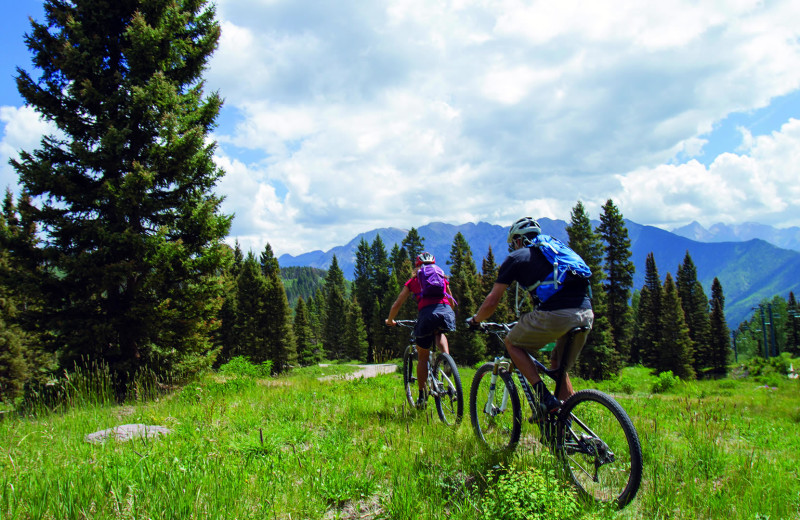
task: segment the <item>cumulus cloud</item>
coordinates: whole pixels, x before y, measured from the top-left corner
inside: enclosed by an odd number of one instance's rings
[[[565,219],[577,200],[582,200],[595,219],[604,201],[612,197],[626,217],[642,223],[669,226],[696,220],[706,224],[754,220],[779,226],[797,225],[797,185],[798,123],[788,117],[769,135],[751,135],[747,127],[720,157],[703,157],[712,130],[729,116],[768,107],[775,97],[797,94],[800,83],[800,3],[788,0],[705,2],[670,0],[645,5],[635,0],[576,2],[394,0],[390,2],[322,2],[306,0],[217,0],[222,39],[205,75],[208,89],[219,91],[225,100],[222,125],[214,136],[219,144],[217,161],[228,173],[216,189],[225,196],[224,211],[236,214],[230,238],[259,251],[268,241],[278,254],[331,248],[376,227],[412,227],[435,221],[457,223],[482,220],[506,225],[522,213]]]
[[[696,220],[707,226],[718,222],[733,223],[752,221],[776,225],[800,225],[800,186],[797,181],[800,173],[800,120],[790,119],[780,130],[767,135],[754,138],[745,132],[741,154],[723,153],[708,167],[694,160],[678,165],[663,165],[655,168],[638,170],[618,177],[623,189],[619,199],[628,212],[649,223],[669,227],[680,225]]]
[[[4,123],[4,129],[0,143],[0,186],[4,192],[7,187],[17,192],[18,177],[16,172],[8,162],[12,159],[19,159],[19,150],[25,150],[31,152],[37,148],[43,135],[53,134],[55,129],[43,120],[36,111],[29,107],[25,106],[19,108],[10,106],[0,106],[0,123]]]

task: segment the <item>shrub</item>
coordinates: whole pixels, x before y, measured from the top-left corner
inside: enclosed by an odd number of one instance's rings
[[[680,378],[674,375],[671,370],[665,372],[661,372],[654,383],[651,391],[654,393],[664,393],[669,391],[680,383]]]
[[[577,517],[579,512],[577,496],[573,488],[569,487],[555,475],[554,471],[535,467],[516,468],[508,470],[501,465],[488,472],[487,479],[489,484],[482,505],[482,518],[493,520],[512,520],[534,518],[542,520],[555,520]]]
[[[219,369],[219,373],[226,375],[232,375],[258,377],[267,377],[271,375],[273,364],[271,360],[264,361],[259,366],[252,363],[244,356],[237,356],[232,358],[229,362],[222,365]]]

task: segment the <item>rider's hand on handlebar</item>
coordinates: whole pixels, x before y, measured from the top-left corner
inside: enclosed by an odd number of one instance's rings
[[[480,322],[476,322],[474,319],[474,315],[470,317],[466,320],[469,330],[478,330],[482,328]]]
[[[392,319],[387,319],[386,318],[385,323],[387,326],[391,326],[393,327],[397,325],[395,321]]]

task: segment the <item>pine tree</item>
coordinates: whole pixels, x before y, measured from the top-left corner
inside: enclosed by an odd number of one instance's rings
[[[301,366],[307,366],[317,364],[320,359],[320,353],[314,343],[306,306],[302,297],[299,297],[295,306],[295,314],[293,324],[293,329],[296,343],[298,363]]]
[[[261,270],[267,283],[266,302],[265,300],[267,346],[269,354],[269,358],[273,363],[273,370],[277,373],[283,372],[286,368],[296,362],[297,356],[292,324],[292,313],[280,273],[280,268],[277,260],[274,256],[271,246],[267,244],[260,258],[260,264]]]
[[[482,262],[481,274],[479,275],[480,285],[479,295],[485,295],[489,293],[495,284],[498,275],[499,267],[496,263],[494,255],[491,246],[488,249],[487,255]],[[512,302],[508,291],[506,291],[493,315],[489,319],[490,321],[505,322],[510,322],[515,320],[515,315]]]
[[[406,257],[413,263],[418,255],[424,251],[424,240],[418,233],[416,228],[412,227],[407,234],[401,243],[401,247],[406,253]]]
[[[466,319],[472,316],[477,310],[484,297],[481,290],[481,284],[473,258],[470,246],[464,236],[460,232],[455,235],[450,254],[450,277],[451,291],[458,304],[454,309],[456,317],[456,331],[450,333],[449,344],[453,345],[449,352],[457,363],[467,365],[472,365],[485,358],[486,348],[484,337],[469,330],[466,325]]]
[[[28,377],[28,371],[23,352],[25,347],[23,333],[13,323],[16,311],[8,284],[10,271],[8,250],[6,246],[8,242],[8,228],[4,214],[0,216],[0,402],[10,402],[21,393],[24,384]]]
[[[237,325],[238,339],[237,343],[230,353],[230,357],[245,356],[254,364],[259,364],[270,359],[270,349],[268,343],[268,333],[266,325],[268,317],[267,307],[268,303],[268,284],[253,253],[249,252],[245,258],[237,279]]]
[[[357,300],[354,298],[348,302],[345,320],[345,332],[344,336],[345,356],[348,360],[357,361],[362,361],[366,358],[368,346],[365,325],[363,321],[361,308]]]
[[[334,254],[326,279],[325,290],[325,314],[322,340],[325,353],[328,359],[342,359],[346,351],[345,339],[346,311],[347,306],[345,281],[342,271],[339,267],[337,258]]]
[[[636,319],[636,332],[633,343],[632,358],[635,362],[641,361],[644,365],[651,368],[657,366],[660,355],[656,348],[661,333],[660,328],[660,317],[662,313],[662,303],[664,298],[663,289],[653,253],[648,254],[646,262],[645,283],[641,291]],[[633,352],[638,353],[634,360]]]
[[[789,323],[787,333],[787,351],[788,351],[795,356],[800,355],[800,308],[793,292],[790,291],[787,306]]]
[[[709,301],[700,283],[697,279],[697,273],[696,268],[687,249],[683,264],[678,267],[676,283],[686,321],[693,344],[694,369],[697,374],[701,374],[704,368],[710,365],[710,326],[708,305]]]
[[[712,369],[715,375],[723,377],[727,376],[727,369],[730,358],[730,334],[725,317],[724,310],[725,299],[723,294],[722,285],[715,276],[711,289],[712,295],[710,303],[710,334],[709,355],[708,364]]]
[[[603,211],[600,217],[601,223],[598,230],[605,244],[605,261],[604,268],[606,276],[603,287],[607,300],[607,314],[615,347],[621,362],[629,359],[632,330],[632,313],[628,304],[633,284],[634,265],[630,258],[632,253],[630,249],[631,243],[621,214],[610,198],[603,207]]]
[[[660,335],[656,346],[659,354],[659,359],[655,368],[659,372],[671,371],[675,375],[683,379],[693,379],[695,375],[693,367],[692,350],[692,344],[688,328],[685,322],[682,308],[676,286],[670,273],[667,273],[663,288],[664,295],[660,320]]]
[[[79,2],[44,1],[46,24],[34,23],[25,41],[42,76],[37,80],[18,68],[17,87],[24,100],[60,130],[60,136],[47,136],[35,153],[21,152],[19,161],[12,161],[23,189],[35,200],[30,219],[45,233],[40,253],[50,268],[42,283],[48,303],[40,325],[53,331],[62,364],[67,367],[84,359],[104,359],[122,380],[142,366],[176,375],[194,373],[213,362],[211,337],[220,303],[217,275],[223,266],[222,245],[232,218],[219,213],[221,198],[211,191],[224,173],[213,163],[214,144],[206,142],[223,101],[216,92],[204,98],[201,74],[219,39],[220,29],[211,7],[201,0],[180,3],[86,0]]]
[[[582,203],[578,201],[571,213],[571,220],[566,229],[569,239],[569,245],[586,263],[592,272],[590,279],[594,320],[592,328],[574,369],[576,374],[588,379],[602,380],[611,377],[617,373],[621,361],[614,347],[610,324],[607,314],[607,297],[602,285],[605,275],[602,268],[603,254],[603,246],[601,236],[594,231],[589,217]]]

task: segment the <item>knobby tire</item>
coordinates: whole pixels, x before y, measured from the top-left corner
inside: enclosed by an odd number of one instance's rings
[[[492,452],[510,451],[515,448],[520,438],[522,414],[518,392],[511,373],[503,369],[499,371],[494,397],[488,411],[487,406],[494,363],[490,362],[481,366],[476,373],[471,384],[469,405],[471,422],[476,435],[481,442]],[[507,394],[507,401],[503,410],[503,396]]]
[[[624,409],[611,397],[597,390],[583,390],[576,393],[565,402],[559,413],[559,426],[557,450],[572,481],[581,493],[599,502],[614,503],[620,509],[632,501],[640,486],[642,475],[642,455],[640,442],[634,426]]]

